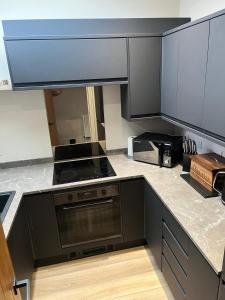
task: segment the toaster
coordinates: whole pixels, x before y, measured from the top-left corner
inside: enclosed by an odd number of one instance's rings
[[[183,136],[176,136],[165,134],[146,132],[133,139],[133,158],[134,160],[151,164],[158,165],[161,167],[166,167],[171,168],[176,164],[182,161],[183,151]]]

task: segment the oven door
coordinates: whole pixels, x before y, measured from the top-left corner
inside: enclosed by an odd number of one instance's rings
[[[56,207],[56,212],[58,225],[61,244],[62,248],[70,247],[87,243],[100,241],[110,239],[118,238],[122,237],[120,203],[119,197],[114,197],[97,200],[87,201],[57,206]]]

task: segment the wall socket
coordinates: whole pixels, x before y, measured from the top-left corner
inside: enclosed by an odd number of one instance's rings
[[[199,139],[196,141],[197,151],[200,152],[201,152],[202,148],[202,141],[203,140]]]
[[[10,80],[4,79],[2,80],[0,80],[0,90],[7,90],[11,89],[11,84]]]

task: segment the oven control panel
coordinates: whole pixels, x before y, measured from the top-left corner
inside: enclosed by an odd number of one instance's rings
[[[67,191],[53,194],[54,202],[55,206],[67,204],[84,201],[98,199],[111,197],[118,196],[119,194],[119,187],[118,183],[113,185],[103,186],[101,187],[89,189],[85,189],[72,191],[71,192]]]

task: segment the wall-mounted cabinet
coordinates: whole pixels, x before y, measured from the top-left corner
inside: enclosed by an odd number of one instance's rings
[[[88,81],[108,80],[110,81],[127,78],[127,54],[126,39],[122,38],[117,38],[113,39],[69,39],[27,40],[5,41],[10,67],[11,75],[14,86],[32,85],[41,84],[46,85],[57,84],[77,82],[83,81],[90,82]]]
[[[179,38],[178,67],[178,73],[177,78],[178,82],[177,87],[177,117],[178,119],[196,126],[201,127],[202,112],[204,100],[204,92],[206,71],[208,46],[209,28],[209,22],[204,22],[195,26],[189,27],[181,32],[180,31]]]
[[[225,87],[223,78],[225,77],[225,60],[224,56],[225,48],[224,36],[225,28],[225,15],[218,13],[198,22],[197,21],[190,24],[190,26],[183,26],[177,31],[171,31],[163,37],[162,48],[162,83],[161,87],[162,99],[162,114],[183,125],[192,127],[212,136],[225,141],[225,105],[224,103]]]
[[[225,86],[224,82],[225,74],[225,41],[224,37],[225,33],[225,15],[212,19],[210,22],[210,33],[209,42],[208,59],[206,79],[205,94],[202,125],[202,128],[206,130],[214,133],[221,136],[225,137]]]
[[[166,115],[177,119],[183,122],[191,124],[195,126],[201,127],[202,121],[202,114],[204,99],[205,78],[206,74],[207,59],[209,28],[209,22],[205,22],[195,26],[189,27],[185,29],[166,36],[163,38],[162,83],[162,113]]]
[[[179,37],[179,33],[175,33],[164,37],[162,41],[162,63],[161,86],[161,112],[169,116],[176,118],[177,116],[177,92],[178,70],[178,55]]]
[[[122,112],[122,116],[127,119],[139,118],[148,116],[157,115],[160,113],[160,80],[161,58],[161,37],[139,37],[137,38],[128,38],[128,59],[129,73],[128,80],[129,82],[127,86],[122,86],[121,90]]]

